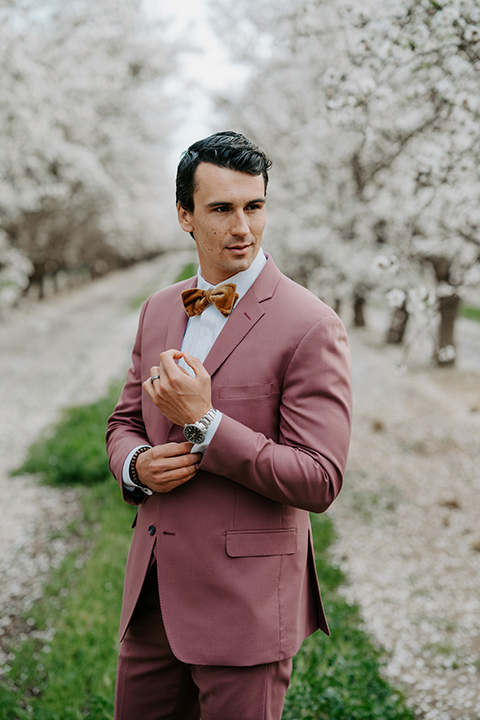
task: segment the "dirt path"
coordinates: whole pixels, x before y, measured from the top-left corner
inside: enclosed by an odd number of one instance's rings
[[[107,276],[93,283],[13,313],[0,321],[0,494],[2,506],[2,518],[0,526],[0,671],[7,658],[1,653],[2,635],[10,633],[18,615],[26,610],[41,594],[43,581],[50,568],[59,565],[70,547],[65,540],[50,541],[51,534],[63,527],[79,513],[75,492],[39,486],[30,476],[14,478],[8,476],[10,470],[20,465],[31,443],[43,429],[54,423],[63,407],[92,401],[102,396],[111,381],[123,377],[128,367],[140,308],[136,300],[171,282],[186,263],[194,259],[191,253],[177,253]]]
[[[480,327],[463,320],[459,326],[460,343],[466,349],[456,370],[427,369],[424,361],[400,377],[394,369],[400,352],[393,348],[379,348],[379,331],[349,331],[354,362],[355,406],[354,429],[345,488],[331,510],[339,535],[336,552],[350,579],[346,597],[359,605],[368,629],[389,653],[387,673],[396,683],[404,686],[418,717],[433,720],[479,720],[480,712]]]
[[[478,720],[480,716],[480,522],[480,325],[463,321],[459,328],[461,356],[457,370],[428,370],[424,355],[405,376],[395,373],[398,349],[380,347],[384,318],[374,313],[370,330],[349,330],[354,361],[355,399],[355,423],[346,484],[332,511],[339,536],[335,551],[351,582],[345,591],[349,599],[359,604],[368,629],[388,651],[387,674],[396,682],[404,685],[419,717],[431,720]],[[60,408],[101,397],[110,381],[123,375],[128,367],[139,309],[132,310],[131,301],[169,283],[193,256],[177,254],[140,265],[13,315],[0,323],[0,438],[2,518],[0,529],[0,633],[11,630],[13,619],[41,594],[42,581],[52,566],[60,562],[69,548],[64,540],[49,542],[50,532],[61,527],[79,512],[74,492],[40,487],[30,477],[10,479],[7,471],[19,464],[38,433],[57,419]],[[9,659],[0,656],[0,665]]]

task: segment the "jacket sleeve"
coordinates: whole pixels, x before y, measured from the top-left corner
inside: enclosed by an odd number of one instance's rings
[[[225,413],[200,465],[200,469],[226,477],[278,502],[317,513],[326,511],[341,489],[350,439],[352,402],[351,361],[345,329],[337,316],[332,315],[313,326],[298,345],[289,363],[283,382],[280,409],[278,443],[230,417]]]
[[[141,490],[132,492],[125,489],[122,480],[123,465],[131,450],[137,446],[150,444],[142,415],[142,394],[141,361],[142,328],[147,305],[145,305],[140,316],[138,330],[132,353],[132,362],[127,375],[127,379],[117,404],[107,423],[106,443],[110,470],[122,489],[124,499],[131,504],[138,504],[144,501],[147,497]]]

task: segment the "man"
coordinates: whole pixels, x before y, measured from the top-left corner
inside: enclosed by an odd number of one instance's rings
[[[260,246],[266,222],[265,204],[270,160],[244,136],[225,131],[195,143],[182,155],[177,172],[177,209],[180,226],[194,238],[199,260],[198,278],[163,289],[149,299],[142,310],[131,366],[120,400],[108,423],[107,441],[111,470],[122,487],[126,502],[140,504],[126,571],[120,635],[122,640],[117,673],[115,720],[264,720],[280,720],[293,658],[305,637],[319,628],[329,633],[320,598],[313,559],[309,511],[324,512],[340,491],[349,442],[351,410],[350,360],[346,335],[338,316],[315,296],[282,275]]]

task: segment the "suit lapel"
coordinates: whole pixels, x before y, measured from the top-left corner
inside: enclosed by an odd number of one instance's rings
[[[262,303],[272,297],[281,275],[271,258],[267,256],[268,260],[259,276],[235,308],[206,358],[203,365],[211,377],[235,349],[246,337],[250,331],[265,313],[265,308]]]
[[[265,314],[265,307],[262,303],[272,297],[281,275],[271,258],[267,256],[268,260],[261,273],[248,291],[235,308],[211,349],[204,362],[204,366],[211,377],[235,349],[248,335],[250,331]],[[179,292],[171,306],[170,318],[166,337],[167,341],[166,348],[181,348],[182,343],[188,319],[181,297],[181,290],[196,286],[192,281],[188,281],[179,287]],[[182,429],[168,421],[168,434],[167,441],[173,441],[180,442],[184,439]]]
[[[185,311],[182,300],[181,295],[182,290],[196,286],[196,278],[193,280],[188,280],[178,287],[178,291],[169,309],[169,321],[166,336],[166,340],[165,349],[176,349],[180,350],[188,321],[188,317]],[[167,442],[182,442],[185,440],[181,427],[174,425],[170,420],[164,418],[167,425]]]
[[[281,274],[271,258],[267,254],[267,262],[259,276],[235,308],[211,349],[204,362],[204,366],[211,377],[235,349],[246,337],[250,331],[265,313],[264,301],[270,299],[273,295],[280,279]],[[196,286],[196,281],[189,280],[179,286],[179,290],[170,308],[170,316],[166,339],[166,348],[181,348],[182,343],[188,320],[181,297],[182,290],[187,288]]]
[[[235,349],[244,339],[253,327],[264,314],[264,311],[257,299],[253,296],[247,297],[252,293],[250,289],[235,309],[222,330],[206,358],[204,364],[206,370],[211,377],[221,365]]]
[[[185,289],[196,286],[196,277],[195,281],[189,280],[184,283],[182,287],[180,284],[178,293],[169,309],[169,313],[170,317],[166,337],[166,349],[174,348],[180,350],[188,321],[188,317],[184,308],[181,296],[181,292]]]

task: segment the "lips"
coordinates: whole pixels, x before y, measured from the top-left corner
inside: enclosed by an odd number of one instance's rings
[[[231,252],[240,254],[248,250],[251,246],[251,244],[244,244],[246,245],[242,245],[228,246],[226,249]]]

